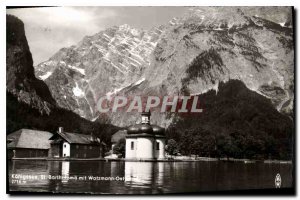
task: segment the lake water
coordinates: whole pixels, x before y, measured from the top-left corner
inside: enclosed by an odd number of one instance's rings
[[[259,163],[251,164],[223,162],[120,162],[90,161],[32,161],[14,160],[9,162],[9,185],[10,191],[54,192],[99,193],[128,194],[143,194],[180,193],[208,191],[215,191],[247,189],[275,188],[275,176],[279,173],[281,177],[281,188],[292,187],[292,172],[293,166],[290,164],[267,164]]]

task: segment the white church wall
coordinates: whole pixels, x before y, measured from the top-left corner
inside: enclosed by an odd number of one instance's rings
[[[153,143],[153,138],[144,138],[142,137],[137,139],[137,147],[136,158],[139,159],[152,159],[154,158]]]
[[[126,151],[125,154],[125,158],[132,158],[130,159],[136,158],[137,143],[137,139],[135,138],[126,138],[126,143],[125,147]],[[132,143],[133,145],[133,150],[132,147]]]
[[[155,158],[160,159],[165,159],[165,139],[163,138],[157,138],[155,142]],[[159,148],[157,151],[157,142],[159,144]]]

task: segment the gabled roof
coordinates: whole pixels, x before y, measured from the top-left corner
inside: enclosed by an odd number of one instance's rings
[[[63,132],[58,132],[56,133],[69,143],[72,144],[96,144],[101,142],[99,138],[91,136],[92,135],[87,135],[75,133]],[[52,139],[51,137],[50,139]]]
[[[36,130],[26,129],[21,129],[19,130],[8,135],[7,134],[7,139],[10,143],[6,144],[8,148],[24,148],[43,149],[48,149],[50,148],[50,144],[49,137],[50,139],[53,135],[53,134],[49,132]]]

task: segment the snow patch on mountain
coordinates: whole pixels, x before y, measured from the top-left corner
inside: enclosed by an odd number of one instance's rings
[[[116,94],[128,86],[122,86],[124,87],[117,88],[116,87],[113,91],[109,92],[106,93],[106,98],[110,100],[112,97],[112,96]]]
[[[68,65],[68,67],[74,70],[75,70],[83,75],[85,75],[85,70],[71,65]]]
[[[52,72],[48,72],[44,75],[38,77],[42,80],[45,80],[50,76],[52,75]]]
[[[78,97],[83,97],[85,94],[83,90],[79,88],[78,84],[76,83],[78,82],[75,82],[76,86],[72,89],[74,95]]]
[[[283,23],[279,23],[283,28],[285,26],[285,22],[281,22]]]
[[[136,86],[141,84],[141,83],[145,81],[145,78],[143,78],[139,80],[132,84],[132,86]]]

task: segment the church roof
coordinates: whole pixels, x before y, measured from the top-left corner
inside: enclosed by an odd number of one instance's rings
[[[141,113],[142,117],[142,123],[129,126],[127,130],[128,137],[135,136],[146,136],[146,135],[151,137],[153,136],[157,136],[159,135],[161,137],[165,135],[165,129],[157,125],[154,125],[150,124],[150,120],[151,112],[149,111],[147,112],[143,112]],[[145,116],[149,119],[146,120],[143,120],[143,116]]]
[[[157,125],[143,124],[136,124],[129,127],[128,126],[127,132],[129,135],[132,134],[147,134],[160,135],[164,135],[165,133],[165,129]]]

